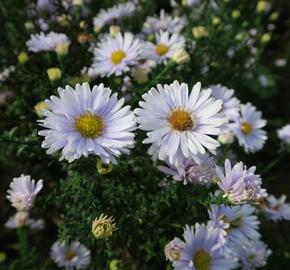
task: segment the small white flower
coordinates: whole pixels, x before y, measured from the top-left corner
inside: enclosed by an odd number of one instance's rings
[[[153,16],[155,17],[148,17],[145,22],[143,26],[143,32],[147,34],[152,34],[157,33],[161,31],[167,31],[171,33],[178,33],[185,27],[186,23],[186,19],[183,17],[173,17],[169,15],[163,10],[161,10],[160,13],[159,17]]]
[[[54,262],[60,267],[65,267],[65,268],[70,270],[79,269],[86,269],[90,263],[91,261],[91,257],[90,252],[85,246],[80,243],[76,241],[71,242],[70,244],[65,244],[67,243],[57,241],[53,245],[51,249],[51,257]]]
[[[210,87],[212,90],[212,95],[215,99],[219,99],[223,101],[222,108],[221,112],[226,114],[229,119],[239,115],[240,105],[240,101],[235,97],[234,96],[234,90],[221,85],[222,84],[217,84],[219,85],[211,85]]]
[[[183,249],[185,243],[178,238],[176,237],[165,246],[164,251],[167,260],[168,260],[172,262],[179,260],[181,256],[181,251],[182,253]]]
[[[259,175],[255,174],[256,167],[251,167],[248,169],[242,162],[236,163],[232,168],[230,161],[227,159],[225,162],[224,170],[216,166],[216,171],[219,178],[218,185],[220,189],[224,192],[224,196],[228,198],[232,203],[240,203],[257,201],[267,196],[266,190],[261,188],[262,181]]]
[[[228,124],[230,129],[237,138],[240,146],[243,146],[246,152],[255,152],[263,148],[264,144],[267,139],[267,133],[262,129],[266,124],[266,120],[261,119],[261,112],[256,110],[256,108],[250,103],[245,104],[241,106],[241,112],[240,116],[234,118],[232,123]]]
[[[124,99],[117,100],[117,93],[111,94],[113,92],[102,84],[95,86],[91,90],[88,83],[76,85],[75,89],[69,86],[64,89],[58,88],[59,97],[53,96],[46,102],[49,108],[46,112],[46,119],[38,121],[46,128],[38,133],[45,138],[41,146],[48,149],[47,153],[51,154],[58,150],[62,149],[62,159],[66,159],[70,162],[83,156],[86,157],[90,154],[99,156],[104,163],[112,162],[116,163],[115,157],[119,156],[123,153],[129,153],[129,149],[134,145],[134,135],[132,131],[135,130],[135,117],[129,106],[122,107],[124,103]]]
[[[141,45],[139,40],[135,39],[131,33],[126,33],[123,35],[120,33],[118,33],[113,37],[109,35],[100,42],[94,50],[94,57],[92,66],[89,70],[89,76],[110,76],[114,73],[117,77],[130,70],[130,66],[136,65],[141,53]]]
[[[153,88],[147,93],[143,95],[144,101],[139,102],[140,108],[135,110],[137,116],[137,120],[140,124],[139,128],[147,131],[148,138],[144,140],[144,143],[152,143],[149,153],[155,158],[167,161],[175,165],[181,162],[184,158],[188,158],[199,153],[205,154],[206,149],[213,151],[220,145],[217,141],[209,136],[222,134],[223,125],[228,121],[225,116],[219,113],[223,102],[219,100],[214,100],[211,96],[211,89],[201,90],[201,84],[197,83],[192,89],[190,93],[187,84],[174,81],[172,84],[163,86],[158,83],[157,89]]]
[[[290,144],[290,124],[287,125],[278,130],[277,131],[278,136],[281,141],[287,144]]]
[[[261,202],[261,207],[267,219],[274,220],[274,221],[281,220],[290,220],[290,203],[286,203],[286,196],[282,195],[279,199],[274,197],[272,194],[265,199],[266,200]]]
[[[168,32],[160,32],[155,35],[155,39],[156,39],[155,43],[147,42],[146,41],[143,45],[143,52],[144,58],[155,61],[155,62],[160,63],[165,63],[178,51],[184,47],[184,45],[185,41],[183,37],[177,34],[171,34]]]
[[[70,44],[70,42],[68,38],[65,34],[60,33],[60,34],[53,32],[49,32],[47,35],[42,32],[39,34],[32,34],[30,38],[31,39],[26,42],[28,49],[29,50],[33,52],[50,51],[55,51],[57,46],[60,44]]]
[[[18,178],[13,178],[13,180],[8,191],[9,196],[8,194],[7,198],[18,211],[22,211],[30,209],[32,206],[35,198],[38,193],[39,193],[43,186],[43,180],[39,180],[36,184],[34,179],[33,181],[29,175],[22,175]]]
[[[136,11],[136,7],[134,3],[130,2],[126,2],[128,3],[121,3],[117,5],[107,9],[101,9],[97,16],[94,18],[93,23],[95,28],[100,28],[116,20],[119,20],[125,17],[128,17],[132,15]]]

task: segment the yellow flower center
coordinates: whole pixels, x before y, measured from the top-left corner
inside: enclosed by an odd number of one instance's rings
[[[68,249],[65,254],[65,256],[64,256],[66,260],[72,260],[75,256],[76,258],[76,254],[73,250],[69,249]]]
[[[155,47],[157,48],[155,49],[157,54],[160,56],[162,56],[167,53],[169,49],[168,46],[167,46],[163,44],[159,44]]]
[[[78,132],[84,137],[89,138],[94,138],[102,134],[102,133],[104,129],[104,123],[102,117],[93,114],[87,113],[82,115],[75,120],[75,127]]]
[[[172,111],[171,111],[167,119],[172,129],[179,131],[185,131],[190,130],[193,128],[194,124],[194,120],[190,112],[187,111],[183,109],[177,109]]]
[[[231,221],[230,224],[230,229],[233,229],[238,228],[242,225],[243,221],[242,216],[241,216],[236,219]]]
[[[241,130],[244,135],[249,135],[252,131],[252,125],[248,122],[246,121],[242,123],[241,126]]]
[[[211,268],[211,263],[212,259],[210,255],[205,251],[201,249],[201,250],[196,251],[193,256],[192,260],[194,265],[197,270],[210,270]]]
[[[121,50],[114,51],[111,55],[111,59],[112,63],[116,65],[120,63],[122,62],[120,61],[124,60],[122,59],[126,57],[126,53],[124,51],[120,49]]]

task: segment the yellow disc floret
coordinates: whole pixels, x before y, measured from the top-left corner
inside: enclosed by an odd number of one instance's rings
[[[248,122],[246,121],[242,123],[241,126],[241,130],[244,135],[249,135],[252,131],[252,125]]]
[[[193,256],[192,260],[195,267],[195,269],[200,270],[210,270],[211,268],[211,263],[212,259],[210,255],[205,251],[202,249],[197,251],[196,251]]]
[[[165,55],[168,51],[169,49],[167,45],[162,44],[158,44],[155,49],[155,50],[157,54],[157,55],[161,56]]]
[[[75,127],[78,132],[84,137],[89,138],[94,138],[101,135],[103,133],[104,127],[104,122],[101,116],[89,113],[87,113],[78,117],[75,121]]]
[[[124,60],[122,59],[126,57],[126,53],[122,50],[121,49],[119,50],[114,51],[111,55],[111,59],[112,63],[116,65],[121,63],[122,60]]]
[[[194,119],[191,113],[183,109],[177,109],[170,112],[168,117],[167,120],[169,123],[172,129],[176,130],[177,131],[185,131],[190,130],[193,128],[194,124]]]

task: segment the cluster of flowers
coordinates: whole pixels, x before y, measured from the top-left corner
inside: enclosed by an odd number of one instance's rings
[[[133,111],[130,106],[124,106],[125,99],[121,98],[108,87],[101,84],[90,87],[88,83],[76,84],[75,88],[68,86],[58,89],[58,96],[52,96],[39,106],[43,119],[38,121],[43,128],[38,134],[44,137],[42,145],[50,155],[61,150],[61,160],[73,161],[82,157],[97,156],[104,164],[117,163],[117,158],[122,154],[129,154],[134,145],[134,133],[138,128],[147,132],[147,138],[142,142],[150,145],[148,152],[152,159],[164,163],[157,167],[175,182],[181,181],[185,184],[198,184],[206,187],[217,184],[218,189],[214,196],[223,196],[231,205],[211,205],[209,212],[210,219],[207,224],[197,224],[192,227],[186,226],[184,230],[184,242],[177,237],[165,246],[165,257],[171,261],[176,270],[231,269],[241,266],[245,269],[252,269],[264,265],[271,252],[262,241],[258,229],[259,222],[255,213],[257,209],[248,204],[255,202],[268,219],[276,220],[285,219],[290,220],[290,205],[285,202],[286,196],[277,199],[262,188],[262,181],[254,166],[249,168],[242,163],[227,159],[223,167],[217,166],[216,154],[220,145],[233,143],[235,137],[247,153],[261,150],[268,138],[264,128],[266,123],[261,114],[251,103],[243,104],[234,96],[234,90],[219,84],[202,88],[200,83],[196,83],[191,90],[187,84],[175,81],[168,85],[158,84],[143,95],[138,107]],[[106,77],[130,74],[139,84],[148,80],[148,74],[159,65],[182,64],[190,60],[186,47],[192,48],[195,44],[185,39],[182,32],[187,23],[185,16],[172,16],[161,10],[160,15],[147,18],[139,35],[128,32],[121,33],[121,28],[116,25],[111,25],[109,34],[100,34],[100,42],[91,41],[90,48],[93,55],[91,66],[85,69],[89,77]],[[29,218],[29,211],[37,194],[42,188],[42,179],[35,183],[28,175],[13,179],[8,197],[18,213],[5,224],[10,228],[29,226],[33,228],[43,228],[43,221]],[[91,252],[83,245],[76,241],[65,243],[58,241],[52,246],[51,255],[57,265],[69,269],[84,269],[91,263]],[[65,33],[42,33],[32,35],[26,44],[30,52],[56,52],[58,56],[67,55],[71,41]],[[123,18],[132,16],[138,12],[138,1],[131,1],[99,12],[93,21],[94,31],[98,32],[107,25],[121,21]],[[113,218],[102,215],[93,222],[92,231],[95,236],[100,239],[109,237],[116,228]],[[54,13],[56,8],[51,1],[38,1],[37,6],[39,10]],[[192,34],[197,39],[210,35],[203,26],[192,28]],[[278,135],[285,143],[290,144],[290,128],[287,126],[278,131]],[[58,77],[62,75],[54,69],[47,73],[50,78]],[[189,1],[185,4],[190,7],[200,5],[200,0]],[[81,6],[79,1],[73,1],[74,5]],[[232,16],[239,16],[237,11]],[[172,1],[173,6],[178,4]]]

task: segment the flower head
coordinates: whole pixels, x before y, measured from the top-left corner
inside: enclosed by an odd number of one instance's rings
[[[176,236],[174,239],[167,244],[166,245],[164,249],[164,254],[165,252],[166,259],[172,262],[178,261],[179,260],[181,256],[181,251],[182,253],[183,249],[185,243],[178,238]]]
[[[278,130],[277,131],[278,136],[281,140],[283,143],[290,144],[290,124],[287,125]]]
[[[43,180],[39,180],[36,184],[34,179],[33,181],[29,175],[21,175],[21,176],[17,178],[13,178],[13,180],[8,191],[9,196],[8,194],[7,198],[18,211],[22,211],[30,209],[32,206],[35,198],[38,193],[39,193],[43,186]]]
[[[64,267],[67,269],[86,269],[90,263],[91,261],[91,257],[90,252],[85,246],[80,243],[76,241],[71,242],[70,244],[62,242],[57,241],[53,245],[51,249],[51,257],[54,262],[60,267]]]
[[[113,217],[109,217],[105,215],[101,214],[101,216],[96,218],[93,223],[92,226],[92,231],[94,235],[97,239],[105,239],[111,236],[113,232],[117,229]]]
[[[163,32],[161,31],[160,33],[156,33],[155,37],[156,43],[152,44],[154,43],[148,42],[144,43],[143,48],[144,58],[155,61],[155,62],[160,63],[165,63],[172,57],[176,54],[176,52],[183,48],[184,46],[185,41],[183,37],[175,33],[173,34],[168,33],[170,32]]]
[[[139,102],[140,108],[135,110],[137,116],[137,120],[140,124],[139,128],[147,131],[148,138],[144,140],[144,143],[152,143],[149,153],[155,158],[168,161],[172,164],[179,164],[184,158],[188,158],[199,153],[205,154],[206,150],[214,151],[220,144],[208,135],[218,135],[222,134],[223,126],[227,121],[225,116],[218,113],[222,106],[222,102],[211,97],[211,89],[201,90],[201,86],[199,82],[193,87],[190,93],[187,84],[174,81],[171,85],[157,85],[157,89],[153,88],[147,93],[143,95],[144,101]]]
[[[203,225],[196,224],[195,228],[186,226],[184,230],[184,235],[185,243],[183,249],[181,253],[180,259],[173,264],[175,270],[204,270],[202,269],[211,270],[224,270],[233,269],[236,265],[235,259],[228,254],[222,248],[222,244],[218,242],[219,236],[218,238],[219,231],[211,226],[202,224]]]
[[[255,110],[257,109],[249,103],[245,105],[241,105],[241,115],[233,119],[234,122],[229,124],[229,128],[231,129],[233,133],[238,139],[240,146],[243,146],[246,152],[256,152],[262,148],[267,138],[266,132],[262,128],[266,125],[266,121],[261,118],[261,112]]]
[[[123,35],[120,33],[118,33],[113,37],[110,35],[100,42],[94,50],[94,57],[92,66],[89,71],[89,76],[95,76],[99,75],[103,77],[106,76],[110,76],[114,73],[117,77],[130,70],[130,66],[136,65],[141,53],[141,45],[139,40],[135,39],[131,33],[126,33]]]
[[[65,34],[60,33],[50,32],[48,34],[44,34],[42,31],[40,34],[31,35],[30,40],[27,41],[26,44],[29,50],[33,52],[50,51],[55,51],[58,45],[61,44],[70,44],[70,42],[68,38]]]
[[[128,148],[132,147],[134,143],[134,135],[132,131],[135,129],[135,118],[129,106],[122,107],[124,103],[124,99],[117,100],[117,93],[111,95],[111,90],[102,84],[94,86],[92,91],[87,83],[76,85],[75,89],[69,86],[64,89],[59,88],[58,91],[60,97],[52,96],[50,100],[45,100],[49,107],[44,120],[38,120],[45,129],[38,133],[45,138],[42,144],[42,148],[48,148],[47,154],[51,154],[57,150],[62,149],[62,159],[66,159],[70,162],[83,156],[87,157],[90,154],[99,156],[103,162],[107,163],[111,162],[116,163],[115,157],[129,152]]]
[[[257,201],[267,196],[266,190],[261,188],[262,181],[259,175],[255,174],[256,167],[251,167],[248,169],[244,166],[243,162],[239,162],[232,167],[230,161],[227,159],[225,162],[225,166],[224,171],[218,167],[216,168],[219,179],[218,184],[219,188],[223,191],[226,197],[233,203],[238,203],[249,202]]]

